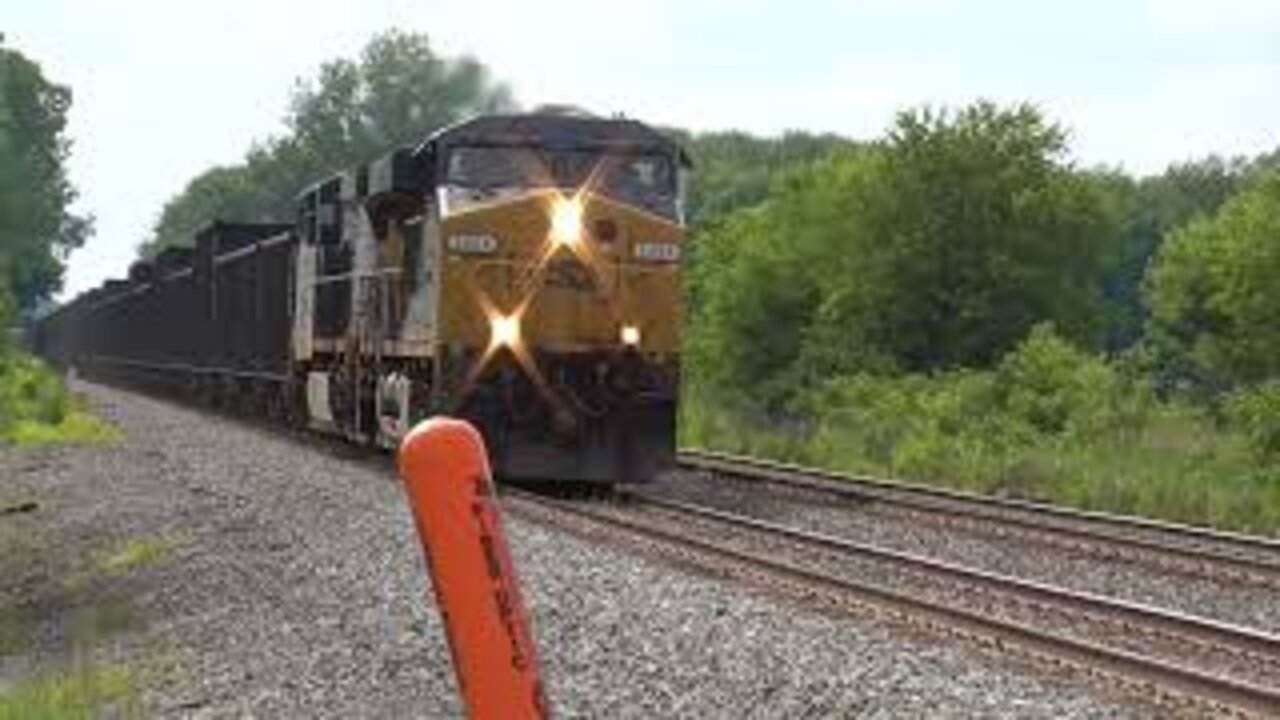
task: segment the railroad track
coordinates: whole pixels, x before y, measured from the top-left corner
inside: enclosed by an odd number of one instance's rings
[[[1254,583],[1280,588],[1280,540],[1128,516],[1080,510],[1015,499],[1000,498],[911,483],[841,473],[740,456],[704,451],[681,451],[678,464],[682,469],[709,473],[726,480],[770,484],[927,516],[936,522],[960,526],[985,534],[1014,534],[1100,556],[1152,564],[1189,575]]]
[[[1280,714],[1280,636],[1108,598],[1076,592],[789,527],[720,510],[632,493],[618,495],[618,503],[573,503],[511,490],[504,492],[509,509],[533,519],[560,525],[567,518],[635,536],[701,567],[720,572],[726,563],[766,579],[769,584],[785,584],[811,600],[818,594],[837,604],[871,605],[901,615],[904,619],[979,638],[1005,650],[1013,649],[1203,704],[1216,712],[1231,710],[1273,716]]]

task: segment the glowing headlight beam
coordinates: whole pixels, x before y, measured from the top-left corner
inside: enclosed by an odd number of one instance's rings
[[[484,372],[503,351],[508,351],[542,394],[550,396],[550,390],[531,353],[523,336],[522,319],[532,298],[527,296],[522,302],[509,312],[500,311],[497,306],[482,290],[473,286],[476,301],[487,318],[489,329],[489,343],[482,353],[471,362],[467,375],[454,399],[455,408],[460,408],[475,388]]]
[[[490,318],[490,327],[491,347],[514,347],[519,343],[521,334],[520,319],[516,313],[511,315],[496,315]]]
[[[555,200],[552,206],[550,236],[554,245],[559,246],[576,247],[581,243],[583,234],[582,221],[583,210],[580,198],[576,195],[569,198],[560,197]]]
[[[620,335],[620,339],[623,344],[630,347],[635,347],[639,345],[641,338],[641,334],[639,328],[634,325],[626,325],[621,328]]]
[[[615,321],[619,320],[612,298],[614,293],[613,284],[604,270],[605,262],[593,244],[587,241],[589,234],[583,221],[589,192],[585,187],[569,197],[553,190],[546,206],[549,227],[543,246],[536,259],[521,275],[516,281],[521,295],[531,295],[537,291],[551,263],[562,250],[567,250],[581,262],[591,274],[599,290],[614,316]]]

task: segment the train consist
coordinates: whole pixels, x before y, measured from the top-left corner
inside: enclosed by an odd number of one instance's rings
[[[604,482],[642,482],[673,463],[682,304],[680,268],[685,249],[682,198],[688,160],[679,145],[640,122],[561,113],[480,116],[437,132],[415,147],[400,148],[376,162],[329,177],[300,193],[295,225],[214,222],[196,233],[192,248],[170,248],[58,309],[36,326],[35,344],[51,360],[90,377],[139,385],[331,432],[360,443],[393,446],[416,420],[436,413],[466,418],[482,429],[498,477]]]

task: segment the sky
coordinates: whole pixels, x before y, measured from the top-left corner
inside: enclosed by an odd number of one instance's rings
[[[70,258],[64,298],[125,273],[165,202],[207,167],[238,162],[254,141],[281,133],[290,90],[330,58],[353,57],[374,34],[392,28],[425,32],[442,55],[474,55],[511,87],[522,106],[569,102],[603,114],[619,112],[656,124],[770,133],[799,128],[870,139],[884,132],[898,110],[925,104],[954,107],[983,97],[1000,102],[1033,102],[1069,130],[1074,161],[1148,174],[1175,162],[1211,154],[1252,154],[1280,147],[1280,0],[1074,0],[1070,2],[973,0],[758,1],[736,0],[569,1],[429,0],[219,0],[213,3],[166,0],[41,0],[6,9],[0,23],[7,44],[41,63],[47,76],[72,88],[70,176],[80,191],[77,209],[95,216],[96,234]]]

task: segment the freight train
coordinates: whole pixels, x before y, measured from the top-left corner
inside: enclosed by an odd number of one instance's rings
[[[468,419],[482,430],[498,477],[615,483],[645,481],[674,462],[682,315],[681,265],[687,249],[682,197],[690,162],[680,145],[639,121],[563,111],[481,116],[440,130],[419,144],[323,179],[300,193],[294,224],[213,222],[197,232],[191,248],[172,247],[131,267],[127,279],[112,280],[55,310],[35,327],[36,347],[53,361],[86,376],[163,391],[340,435],[354,442],[391,447],[421,418],[441,414]]]

